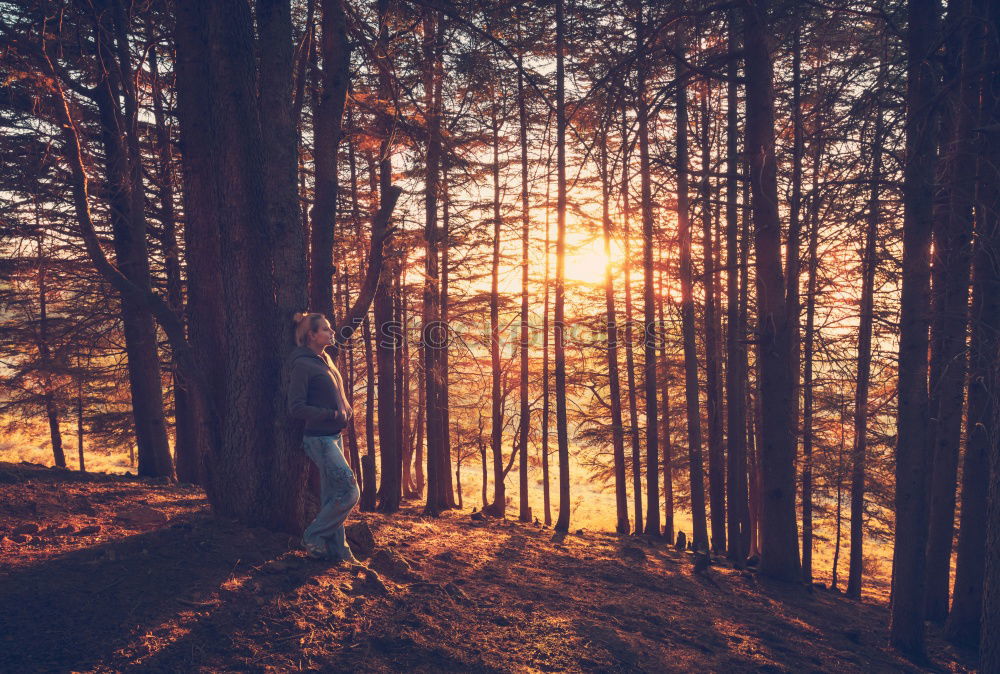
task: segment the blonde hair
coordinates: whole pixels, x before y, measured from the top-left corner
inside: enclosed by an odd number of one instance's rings
[[[307,339],[309,333],[316,332],[319,328],[319,323],[324,317],[322,313],[300,312],[293,315],[293,321],[295,325],[295,341],[298,346],[305,346]]]

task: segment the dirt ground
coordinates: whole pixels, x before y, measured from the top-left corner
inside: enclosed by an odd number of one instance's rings
[[[649,539],[580,530],[561,538],[544,526],[470,517],[470,512],[450,512],[437,519],[422,517],[417,503],[392,516],[356,512],[350,517],[352,546],[369,567],[352,571],[306,558],[291,537],[212,517],[201,490],[126,477],[85,474],[0,462],[0,671],[179,671],[543,672],[580,671],[787,672],[974,671],[974,655],[948,646],[930,627],[929,661],[919,668],[886,649],[888,614],[885,604],[850,601],[823,588],[808,593],[730,568],[720,560],[703,573],[694,573],[691,554]]]

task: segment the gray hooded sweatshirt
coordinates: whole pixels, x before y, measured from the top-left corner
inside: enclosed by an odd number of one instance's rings
[[[343,395],[339,386],[339,377],[334,373],[326,355],[321,357],[307,347],[296,347],[288,357],[289,366],[288,411],[293,418],[305,421],[304,435],[309,436],[337,435],[346,425],[343,416],[335,415],[336,410],[344,410]]]

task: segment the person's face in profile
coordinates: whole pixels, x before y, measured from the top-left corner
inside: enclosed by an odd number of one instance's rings
[[[316,330],[309,333],[309,347],[318,352],[332,343],[334,332],[332,327],[327,319],[323,318],[320,322]]]

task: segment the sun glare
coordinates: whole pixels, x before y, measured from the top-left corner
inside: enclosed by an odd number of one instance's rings
[[[599,285],[604,283],[605,269],[609,258],[605,255],[603,241],[601,237],[588,238],[581,234],[574,235],[568,233],[567,250],[565,262],[565,274],[567,280]],[[618,261],[616,246],[612,242],[612,261]]]

